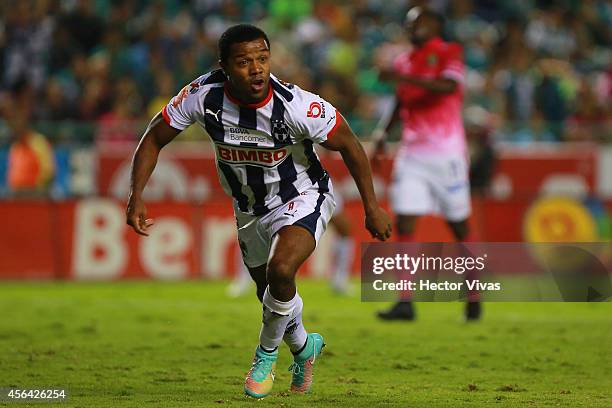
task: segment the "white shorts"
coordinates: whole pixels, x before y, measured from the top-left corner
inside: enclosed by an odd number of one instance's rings
[[[316,246],[326,228],[328,223],[334,212],[335,204],[331,180],[327,179],[319,181],[319,185],[314,185],[289,202],[280,206],[261,216],[255,216],[243,213],[235,208],[234,211],[236,216],[238,232],[238,238],[244,262],[248,267],[256,267],[267,264],[273,236],[283,227],[289,225],[298,225],[308,230],[314,238]]]
[[[403,154],[396,157],[394,164],[390,194],[391,204],[394,212],[399,215],[412,215],[441,214],[446,220],[455,222],[467,219],[471,213],[471,208],[468,159],[465,155],[435,155],[428,156],[412,154]]]

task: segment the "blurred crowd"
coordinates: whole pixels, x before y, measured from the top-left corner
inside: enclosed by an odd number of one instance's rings
[[[247,21],[263,27],[272,39],[273,70],[280,78],[317,92],[340,108],[358,134],[365,138],[389,105],[394,87],[378,80],[377,68],[387,63],[400,51],[411,47],[402,25],[406,11],[413,5],[426,5],[446,16],[445,38],[463,44],[466,67],[466,122],[471,134],[492,134],[494,139],[514,142],[555,141],[611,141],[612,93],[612,0],[499,0],[434,0],[430,1],[380,0],[331,1],[313,0],[24,0],[16,2],[0,2],[0,61],[2,76],[0,80],[0,133],[27,144],[29,135],[40,146],[39,131],[54,140],[119,141],[135,142],[147,121],[187,82],[216,66],[216,43],[221,33],[232,24]],[[32,159],[49,148],[30,148]]]

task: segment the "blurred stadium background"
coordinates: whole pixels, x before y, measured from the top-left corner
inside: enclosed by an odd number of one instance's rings
[[[216,42],[221,32],[234,22],[249,21],[261,25],[272,37],[273,71],[283,79],[314,90],[338,107],[364,142],[390,102],[394,88],[377,80],[376,67],[410,45],[401,27],[408,7],[424,3],[446,15],[446,38],[463,44],[468,69],[465,102],[465,122],[470,143],[475,212],[472,221],[481,241],[609,241],[612,204],[612,57],[611,42],[612,4],[608,1],[411,1],[223,0],[163,1],[41,0],[1,3],[0,38],[0,112],[0,210],[4,217],[0,240],[0,278],[117,279],[127,277],[181,278],[229,276],[235,268],[234,225],[228,199],[221,194],[207,137],[200,128],[191,127],[165,153],[147,190],[150,214],[158,221],[152,237],[142,242],[123,225],[130,156],[149,119],[188,82],[216,65]],[[359,217],[356,189],[337,156],[322,154],[339,190],[346,197],[348,214]],[[424,218],[416,234],[423,240],[451,239],[438,219]],[[323,244],[303,274],[324,275],[329,268],[328,246]],[[380,196],[384,198],[391,168],[388,161],[375,176]],[[368,238],[358,224],[353,231],[360,240]]]

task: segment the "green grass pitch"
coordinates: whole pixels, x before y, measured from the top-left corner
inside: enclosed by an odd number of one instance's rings
[[[67,387],[71,397],[61,407],[162,407],[229,406],[288,407],[339,406],[362,407],[564,406],[571,407],[612,407],[612,304],[512,303],[486,303],[482,323],[466,324],[461,321],[461,303],[419,303],[417,309],[419,320],[413,323],[379,323],[373,313],[386,304],[361,303],[358,298],[333,297],[324,282],[302,281],[299,287],[305,303],[305,323],[308,330],[322,332],[328,345],[315,367],[315,384],[311,395],[293,395],[288,392],[290,353],[281,345],[274,393],[260,402],[243,397],[242,382],[251,362],[260,327],[260,306],[254,296],[233,300],[225,297],[225,282],[196,281],[175,283],[145,282],[103,283],[4,283],[0,284],[0,387],[38,388],[45,387]],[[6,403],[7,407],[27,404]]]

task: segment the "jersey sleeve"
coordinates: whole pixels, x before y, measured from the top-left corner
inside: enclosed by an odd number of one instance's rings
[[[410,58],[410,54],[407,52],[405,52],[400,54],[394,59],[393,64],[393,69],[396,73],[401,75],[405,75],[409,74]]]
[[[293,121],[298,131],[298,134],[305,139],[309,139],[315,143],[323,143],[331,137],[339,125],[341,118],[339,113],[333,105],[319,96],[296,87],[296,100],[292,110],[294,115]]]
[[[402,105],[407,105],[417,103],[423,99],[429,97],[430,93],[426,89],[406,83],[399,82],[396,87],[396,96]],[[410,60],[411,52],[404,52],[396,57],[393,65],[395,73],[402,75],[409,75],[413,74],[411,70],[412,64]]]
[[[460,84],[463,84],[465,80],[465,69],[463,61],[462,48],[458,45],[451,45],[446,52],[441,61],[441,69],[440,73],[441,77],[454,80]]]
[[[198,106],[198,96],[200,88],[200,78],[199,78],[182,88],[179,92],[162,110],[163,117],[167,124],[178,130],[183,130],[195,122],[195,113]]]

